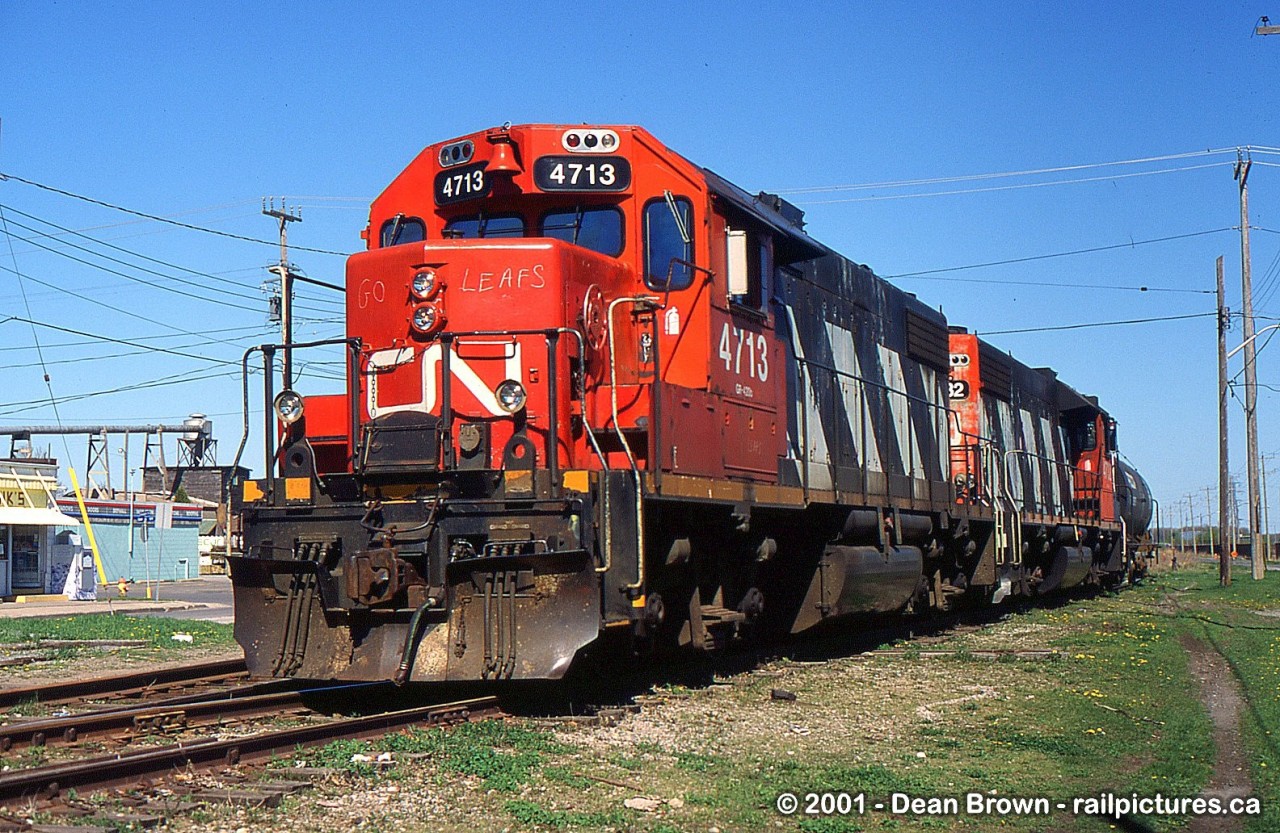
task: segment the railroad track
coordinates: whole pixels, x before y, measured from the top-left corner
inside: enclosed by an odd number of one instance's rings
[[[211,694],[176,697],[140,705],[108,707],[78,714],[17,721],[0,726],[0,753],[31,746],[66,745],[101,739],[127,744],[141,736],[263,717],[310,712],[307,702],[317,694],[317,689],[280,690],[284,681],[269,681]]]
[[[116,675],[34,686],[0,689],[0,709],[10,709],[16,705],[33,702],[48,705],[61,705],[96,699],[103,700],[151,697],[164,692],[225,686],[248,680],[247,670],[243,659],[215,661]]]
[[[306,725],[275,729],[230,739],[213,739],[174,744],[54,764],[0,774],[0,808],[51,800],[71,789],[82,795],[102,789],[139,786],[150,787],[155,779],[194,769],[234,765],[290,752],[297,748],[343,739],[368,739],[402,728],[439,725],[491,717],[499,714],[497,697],[488,696],[362,716],[331,719]],[[259,699],[254,708],[268,709],[266,699]]]

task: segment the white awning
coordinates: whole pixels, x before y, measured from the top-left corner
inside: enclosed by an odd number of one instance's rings
[[[53,508],[15,507],[0,507],[0,525],[62,526],[80,526],[80,521]]]

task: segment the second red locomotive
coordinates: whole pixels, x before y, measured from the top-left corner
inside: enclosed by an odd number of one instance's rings
[[[675,645],[707,650],[750,628],[797,633],[851,616],[949,608],[962,599],[992,600],[1124,577],[1150,518],[1150,494],[1137,473],[1117,462],[1114,423],[1096,401],[949,325],[942,314],[809,237],[800,211],[775,195],[753,195],[671,151],[640,127],[531,125],[488,130],[427,147],[372,204],[365,250],[347,261],[347,378],[343,392],[312,396],[268,390],[266,477],[244,483],[246,554],[232,560],[237,634],[255,675],[412,681],[559,679],[584,648],[615,639],[641,649]],[[286,346],[261,347],[269,360]]]

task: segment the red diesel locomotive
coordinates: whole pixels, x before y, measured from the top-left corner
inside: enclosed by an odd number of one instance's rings
[[[948,608],[965,598],[987,601],[1124,578],[1150,519],[1150,494],[1140,476],[1117,461],[1114,425],[1104,410],[1043,370],[1031,369],[947,323],[943,315],[806,235],[801,211],[773,194],[750,194],[669,150],[639,126],[528,125],[487,130],[426,148],[372,204],[364,251],[349,257],[346,279],[347,380],[343,392],[308,396],[272,389],[272,359],[313,345],[263,345],[266,386],[266,477],[243,483],[244,555],[232,559],[237,634],[254,675],[412,681],[559,679],[585,648],[617,642],[643,651],[678,645],[706,651],[747,630],[799,632],[846,617]]]

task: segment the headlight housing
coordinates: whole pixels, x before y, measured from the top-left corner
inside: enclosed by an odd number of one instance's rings
[[[411,281],[411,292],[416,299],[424,301],[434,298],[440,287],[439,275],[432,269],[422,269],[415,273]]]
[[[304,398],[294,390],[283,390],[275,398],[273,404],[274,411],[278,419],[286,425],[290,425],[298,421],[304,415]]]
[[[500,407],[508,413],[514,414],[524,408],[527,400],[527,394],[524,388],[518,381],[506,380],[495,389],[495,396]]]
[[[423,303],[414,307],[411,314],[411,325],[416,332],[425,335],[430,335],[442,328],[444,323],[443,313],[437,305],[432,303]]]

